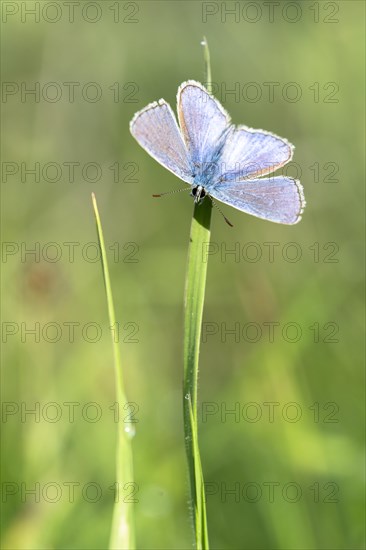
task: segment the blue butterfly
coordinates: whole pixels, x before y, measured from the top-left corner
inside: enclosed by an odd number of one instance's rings
[[[198,204],[207,196],[216,199],[239,210],[263,219],[284,224],[294,224],[300,221],[305,204],[303,188],[299,181],[286,176],[267,176],[287,163],[292,159],[294,147],[285,139],[265,131],[232,125],[228,114],[217,100],[209,94],[202,84],[189,80],[179,87],[177,95],[177,107],[179,127],[170,105],[163,99],[154,102],[135,114],[130,124],[130,132],[137,141],[155,160],[191,186],[191,194]]]

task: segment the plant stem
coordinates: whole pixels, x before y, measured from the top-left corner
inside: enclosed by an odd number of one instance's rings
[[[210,240],[210,228],[212,208],[212,202],[206,198],[202,204],[194,204],[193,216],[191,227],[186,277],[184,331],[184,400],[183,398],[185,439],[189,473],[190,478],[191,504],[193,516],[196,549],[209,549],[204,486],[198,443],[197,402],[197,390],[200,342],[207,268],[207,259],[203,253]],[[206,68],[206,85],[210,90],[211,75],[209,51],[206,39],[201,43],[204,47],[204,56]]]

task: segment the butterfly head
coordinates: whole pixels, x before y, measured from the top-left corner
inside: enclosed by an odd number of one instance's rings
[[[202,203],[203,200],[207,193],[202,185],[197,185],[192,187],[191,194],[194,198],[194,202],[199,204]]]

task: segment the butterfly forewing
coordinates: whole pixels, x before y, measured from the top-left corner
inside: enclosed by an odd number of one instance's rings
[[[188,152],[184,142],[171,107],[162,99],[157,102],[152,103],[142,110],[136,113],[130,124],[130,129],[131,133],[141,146],[156,160],[163,166],[188,183],[192,183],[192,170]]]
[[[230,125],[230,117],[216,99],[212,97],[200,83],[193,81],[189,81],[184,83],[179,87],[177,97],[177,105],[178,117],[183,136],[194,166],[198,166],[214,160],[224,136]]]

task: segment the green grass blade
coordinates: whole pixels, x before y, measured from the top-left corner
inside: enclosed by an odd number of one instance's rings
[[[205,500],[204,493],[203,477],[199,452],[198,441],[197,410],[197,389],[199,354],[207,265],[202,253],[204,243],[208,243],[210,239],[210,225],[212,206],[211,202],[205,201],[200,205],[195,205],[192,222],[191,229],[186,282],[185,305],[184,351],[184,416],[185,436],[191,491],[191,503],[193,515],[196,544],[197,549],[208,549],[207,523],[204,504]]]
[[[200,547],[205,548],[209,548],[208,538],[208,534],[206,516],[206,503],[204,489],[204,483],[201,463],[198,442],[198,435],[197,430],[193,430],[192,439],[193,455],[195,456],[194,469],[195,480],[197,480],[195,487],[196,492],[195,496],[197,505],[195,516],[196,532],[196,544],[200,544]],[[195,423],[195,420],[191,403],[191,399],[187,398],[189,403],[190,420],[192,427]]]
[[[204,36],[202,41],[201,43],[202,47],[203,45],[204,53],[205,73],[206,87],[209,92],[212,93],[212,84],[211,86],[212,81],[211,68],[210,58],[210,54],[207,40],[205,36]]]
[[[191,491],[191,505],[193,515],[196,549],[209,549],[206,510],[203,477],[198,442],[197,403],[197,389],[200,341],[207,268],[207,261],[203,257],[203,249],[210,240],[210,228],[212,208],[212,202],[207,198],[201,205],[194,204],[193,219],[192,219],[186,278],[185,300],[184,335],[184,417],[185,438]],[[201,43],[204,47],[204,55],[206,67],[206,82],[208,89],[211,78],[209,51],[206,39]]]
[[[123,490],[131,486],[133,482],[133,470],[131,436],[125,427],[119,425],[117,440],[116,479],[116,493],[110,541],[110,549],[134,549],[135,545],[133,515],[133,504],[130,502],[124,502],[123,494]],[[122,368],[119,345],[118,335],[115,314],[112,291],[111,287],[105,246],[101,222],[98,210],[96,199],[94,194],[92,194],[92,200],[95,216],[99,243],[101,254],[101,259],[108,309],[109,321],[112,333],[112,338],[116,383],[116,395],[120,413],[125,409],[127,402],[124,389]]]

